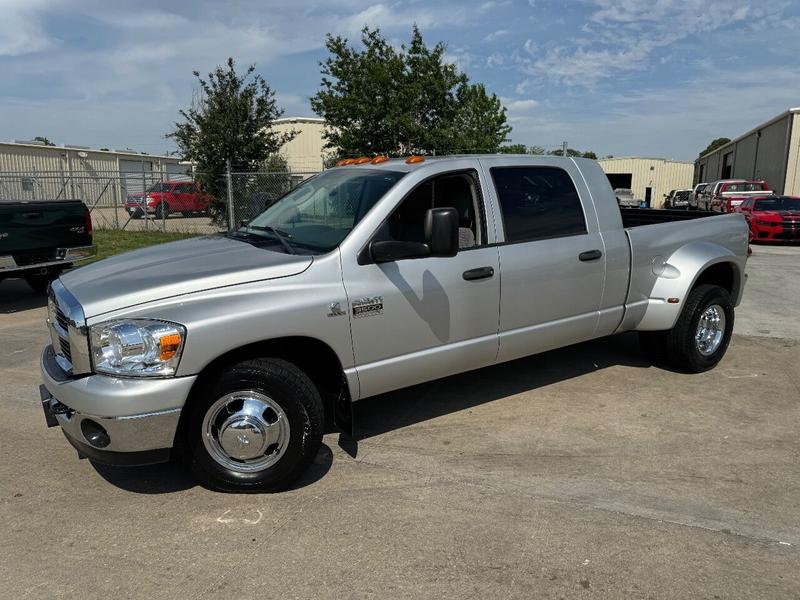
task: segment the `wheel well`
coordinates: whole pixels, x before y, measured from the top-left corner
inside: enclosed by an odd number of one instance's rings
[[[710,284],[720,286],[730,293],[735,303],[736,298],[734,297],[738,288],[738,270],[731,262],[722,262],[711,265],[707,268],[699,275],[694,284],[694,287],[704,284]]]
[[[327,396],[337,398],[343,389],[347,394],[347,386],[341,362],[332,348],[318,339],[298,336],[273,339],[246,345],[229,351],[213,360],[201,371],[190,392],[186,404],[189,405],[200,390],[208,387],[220,370],[231,364],[255,358],[280,358],[295,364],[311,378],[323,397],[323,404],[327,411],[328,403],[324,401]],[[176,437],[176,445],[183,435],[190,411],[183,409]]]

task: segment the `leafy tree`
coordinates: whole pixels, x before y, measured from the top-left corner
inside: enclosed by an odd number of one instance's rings
[[[588,151],[584,152],[570,148],[567,148],[567,156],[575,158],[577,157],[588,158],[592,159],[597,160],[597,155],[592,151]],[[558,149],[547,152],[548,155],[559,156],[563,156],[563,148]]]
[[[342,155],[386,153],[396,155],[415,153],[428,154],[458,152],[495,152],[510,131],[504,109],[496,95],[488,94],[483,84],[471,84],[467,76],[444,58],[446,47],[441,41],[431,48],[425,45],[419,29],[415,25],[410,43],[397,49],[387,42],[378,29],[363,28],[361,36],[362,50],[349,46],[346,37],[327,35],[326,46],[330,55],[321,65],[322,77],[320,89],[311,99],[311,108],[327,120],[326,147],[336,149]]]
[[[731,141],[728,137],[721,137],[715,139],[711,141],[707,147],[699,153],[698,158],[715,150],[720,147],[725,145]]]
[[[184,159],[194,162],[196,178],[201,187],[212,196],[210,211],[215,222],[222,225],[226,218],[226,161],[230,160],[233,170],[239,172],[256,171],[268,157],[277,153],[278,149],[293,138],[296,132],[280,134],[273,130],[272,122],[283,114],[276,101],[274,92],[263,78],[255,73],[255,65],[249,66],[243,74],[237,73],[234,60],[230,57],[224,66],[219,66],[204,80],[197,71],[192,72],[199,82],[200,96],[189,109],[180,111],[183,122],[176,122],[173,131],[166,136],[174,139]],[[247,179],[237,178],[237,187],[233,196],[238,197],[246,194]]]
[[[40,142],[46,146],[55,146],[56,144],[54,143],[46,137],[42,136],[36,136],[32,139],[35,141]]]
[[[547,153],[545,148],[537,145],[529,146],[522,144],[510,144],[512,145],[502,146],[498,150],[499,153],[508,154],[520,154],[539,155],[543,155]]]

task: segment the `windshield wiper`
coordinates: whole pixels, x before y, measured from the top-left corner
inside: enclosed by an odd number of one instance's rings
[[[249,225],[245,228],[260,231],[264,231],[272,234],[282,245],[288,254],[295,254],[295,252],[288,242],[286,238],[291,238],[292,236],[288,233],[267,225]]]

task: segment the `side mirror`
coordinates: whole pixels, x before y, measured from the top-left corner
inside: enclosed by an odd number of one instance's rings
[[[430,255],[437,257],[451,257],[456,255],[458,251],[458,236],[459,218],[457,210],[451,207],[433,208],[426,211],[424,227],[426,242],[430,249]]]
[[[425,243],[419,242],[384,240],[373,240],[369,246],[369,251],[373,261],[377,263],[391,262],[398,260],[431,257],[448,257],[455,256],[458,251],[458,225],[459,221],[456,209],[448,207],[430,209],[425,213],[424,226]]]

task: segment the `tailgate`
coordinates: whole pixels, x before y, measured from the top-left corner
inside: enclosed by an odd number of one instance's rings
[[[72,200],[62,201],[43,201],[0,203],[0,255],[11,255],[21,252],[49,248],[85,246],[91,244],[91,233],[86,230],[85,207],[81,201]]]

